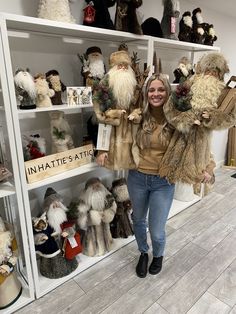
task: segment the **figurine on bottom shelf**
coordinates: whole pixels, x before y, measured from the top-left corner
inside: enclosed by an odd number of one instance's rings
[[[74,145],[72,137],[72,131],[67,120],[66,121],[65,115],[63,111],[52,111],[54,112],[50,112],[50,125],[52,141],[52,154],[69,150],[74,148]]]
[[[60,76],[58,71],[53,69],[53,70],[48,71],[45,75],[46,75],[46,80],[48,81],[49,87],[49,88],[54,90],[55,94],[51,98],[52,104],[55,105],[62,105],[62,94],[66,89],[66,87],[60,79]]]
[[[133,235],[133,230],[131,222],[131,213],[132,209],[131,202],[129,196],[126,180],[125,178],[119,178],[121,179],[114,180],[112,183],[112,187],[111,192],[115,199],[117,206],[117,210],[114,218],[111,223],[111,229],[112,237],[115,238],[126,238],[131,235]]]
[[[20,296],[22,292],[22,286],[16,274],[15,267],[17,260],[17,243],[14,234],[11,230],[11,226],[8,227],[6,223],[5,224],[3,220],[0,216],[0,310],[4,309],[15,303]]]
[[[56,240],[58,233],[49,225],[46,211],[40,217],[36,218],[32,218],[35,247],[36,252],[40,257],[39,272],[44,276],[51,279],[55,279],[63,277],[68,275],[76,269],[78,265],[78,263],[76,259],[67,260],[63,255]],[[55,209],[55,213],[57,212]]]
[[[116,204],[113,196],[102,183],[99,178],[90,178],[86,183],[81,195],[79,201],[77,205],[78,215],[78,224],[81,229],[85,231],[82,241],[83,247],[83,254],[90,256],[100,256],[111,250],[112,242],[113,242],[112,237],[110,230],[110,223],[113,219],[116,212],[117,205]]]
[[[25,143],[23,147],[24,159],[24,161],[26,161],[43,157],[46,155],[46,142],[44,138],[40,137],[39,133],[34,135],[30,135],[29,137],[25,135],[24,137],[24,141]]]
[[[186,80],[190,78],[194,73],[192,64],[191,63],[187,57],[182,57],[179,61],[178,67],[175,69],[173,73],[174,73],[175,79],[173,82],[174,83],[182,83]]]
[[[41,18],[58,21],[63,22],[71,23],[75,23],[75,20],[71,13],[69,4],[70,0],[40,0],[38,10],[38,17]]]
[[[51,96],[52,98],[55,94],[54,90],[49,88],[48,81],[47,83],[46,78],[44,74],[43,74],[40,73],[35,76],[34,76],[36,91],[36,107],[38,108],[51,107],[52,105]]]
[[[36,99],[36,90],[34,80],[32,76],[29,72],[27,68],[27,70],[19,69],[17,69],[15,73],[14,80],[17,99],[19,100],[20,104],[20,109],[35,109],[36,107],[35,103]]]
[[[178,40],[177,27],[177,20],[180,14],[180,5],[179,0],[162,0],[163,6],[164,6],[163,15],[161,21],[161,26],[164,38]]]

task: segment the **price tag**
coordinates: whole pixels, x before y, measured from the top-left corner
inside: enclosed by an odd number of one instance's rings
[[[98,132],[97,142],[97,146],[96,149],[99,150],[108,151],[109,149],[110,142],[110,138],[112,126],[110,125],[99,123]]]
[[[68,240],[71,246],[71,248],[74,248],[78,246],[78,244],[75,239],[74,237],[68,237]]]

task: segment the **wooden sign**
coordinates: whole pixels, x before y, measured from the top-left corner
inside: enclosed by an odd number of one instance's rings
[[[39,158],[28,161],[25,162],[25,167],[26,175],[28,183],[36,182],[66,171],[76,168],[88,163],[92,162],[93,156],[93,148],[92,144],[87,145],[76,148],[59,153],[54,154]]]

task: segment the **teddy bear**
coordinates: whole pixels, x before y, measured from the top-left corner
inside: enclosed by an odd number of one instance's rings
[[[187,12],[184,12],[181,19],[179,23],[179,32],[178,37],[180,41],[191,42],[192,38],[192,27],[193,23],[190,11],[185,11]]]
[[[205,27],[205,37],[204,44],[207,45],[213,46],[214,42],[217,40],[217,36],[215,34],[215,30],[213,24],[208,24],[207,22],[207,25]]]

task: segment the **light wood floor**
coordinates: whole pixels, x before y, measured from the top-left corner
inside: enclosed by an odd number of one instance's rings
[[[221,169],[217,171],[215,189],[201,201],[168,220],[167,227],[167,242],[164,263],[162,272],[155,276],[149,274],[143,279],[138,278],[135,273],[135,267],[139,255],[135,241],[134,241],[80,274],[72,280],[59,287],[47,295],[24,308],[17,313],[31,314],[35,313],[54,314],[71,313],[75,314],[86,313],[98,313],[109,314],[118,313],[127,314],[132,313],[158,314],[171,313],[181,314],[185,313],[192,314],[222,314],[227,313],[236,314],[236,179],[229,176],[236,171]]]

